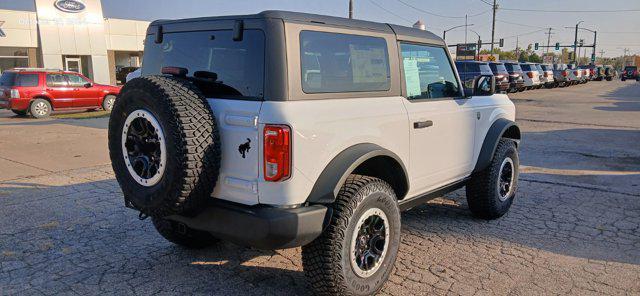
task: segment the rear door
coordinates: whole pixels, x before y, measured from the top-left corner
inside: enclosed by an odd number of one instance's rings
[[[74,95],[73,107],[81,108],[84,107],[96,107],[100,105],[100,99],[101,91],[97,88],[93,86],[93,83],[84,77],[76,74],[64,74],[69,82],[69,86],[73,88],[73,97]],[[91,85],[88,87],[86,86]]]
[[[405,104],[409,116],[411,166],[410,171],[412,191],[426,192],[465,177],[471,171],[474,145],[475,116],[468,99],[462,98],[461,86],[456,77],[445,48],[434,46],[409,43],[400,43],[401,48]]]
[[[74,94],[73,93],[73,88],[69,86],[68,81],[64,74],[60,73],[47,73],[45,79],[46,86],[45,90],[50,97],[53,108],[69,108],[73,107]]]
[[[188,69],[187,77],[202,91],[213,111],[220,136],[221,150],[221,166],[218,180],[209,180],[217,183],[212,195],[217,198],[230,200],[246,204],[254,204],[258,203],[259,155],[261,151],[259,141],[258,115],[261,109],[264,90],[264,60],[265,36],[262,30],[252,28],[246,23],[242,39],[234,42],[231,27],[218,30],[190,32],[167,32],[163,34],[163,42],[157,45],[152,38],[148,38],[145,47],[145,62],[142,69],[142,76],[160,74],[162,67],[179,67]]]

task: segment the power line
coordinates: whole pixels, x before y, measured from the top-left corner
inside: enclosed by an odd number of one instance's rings
[[[504,20],[496,19],[496,21],[503,23],[514,25],[526,27],[537,28],[544,29],[548,29],[546,28],[541,26],[537,26],[524,24],[517,23],[505,21]]]
[[[414,22],[413,20],[410,20],[406,18],[387,9],[378,3],[372,0],[369,0],[371,3],[380,9],[398,18],[408,22],[410,24]]]
[[[533,12],[556,13],[605,13],[628,12],[640,12],[640,9],[632,9],[610,10],[555,10],[533,9],[511,8],[506,8],[502,7],[499,9],[510,11]]]
[[[542,29],[541,29],[524,33],[510,36],[504,37],[502,38],[505,39],[512,38],[521,36],[528,35],[543,31],[548,30],[548,28],[544,28]]]
[[[410,4],[402,0],[395,0],[406,6],[423,13],[434,16],[444,18],[457,19],[461,19],[466,17],[464,16],[453,16],[437,14],[420,8]],[[482,12],[470,15],[467,16],[469,17],[473,17],[481,15],[491,11],[491,9]]]

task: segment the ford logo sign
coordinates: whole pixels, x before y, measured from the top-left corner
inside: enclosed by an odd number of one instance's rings
[[[82,12],[86,7],[84,3],[82,1],[78,0],[56,0],[54,3],[55,7],[63,12],[74,13]]]

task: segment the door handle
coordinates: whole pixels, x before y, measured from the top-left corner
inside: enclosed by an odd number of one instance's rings
[[[429,120],[425,121],[423,121],[415,122],[413,123],[414,129],[419,129],[428,127],[433,126],[433,121]]]

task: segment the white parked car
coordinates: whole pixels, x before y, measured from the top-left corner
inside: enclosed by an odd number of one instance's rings
[[[568,66],[569,70],[568,72],[570,80],[572,85],[584,83],[583,82],[584,78],[583,77],[583,73],[582,69],[577,69],[575,65],[576,64],[570,64],[566,66]]]
[[[528,90],[540,88],[542,85],[540,78],[541,75],[534,63],[521,63],[520,66],[524,74],[523,75],[525,86]]]
[[[144,51],[143,76],[125,83],[109,120],[109,148],[112,165],[126,205],[140,212],[141,219],[149,216],[158,232],[171,242],[188,247],[205,247],[221,239],[262,249],[275,249],[302,246],[302,266],[316,292],[328,294],[372,295],[380,290],[392,271],[400,243],[401,212],[465,185],[468,204],[473,216],[493,220],[508,212],[518,188],[520,131],[515,122],[515,107],[506,94],[496,94],[494,75],[480,75],[465,86],[459,78],[444,41],[433,33],[408,27],[325,16],[269,10],[258,15],[155,21],[149,26]]]

